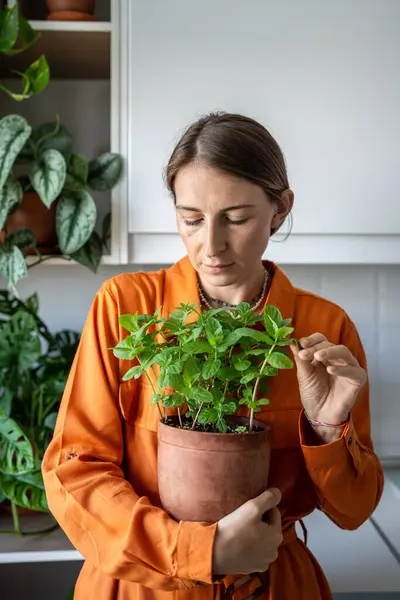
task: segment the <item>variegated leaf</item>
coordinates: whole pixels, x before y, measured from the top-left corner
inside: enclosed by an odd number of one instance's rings
[[[0,120],[0,189],[3,187],[10,173],[16,158],[31,134],[32,129],[24,118],[18,115],[7,115]]]
[[[56,150],[49,149],[45,151],[40,157],[40,161],[33,164],[31,175],[31,182],[33,187],[40,197],[48,209],[54,201],[60,194],[63,188],[66,176],[66,165],[65,160],[61,153]]]
[[[122,159],[120,155],[115,153],[106,153],[89,162],[89,175],[88,184],[93,190],[100,191],[107,191],[112,189],[116,185],[120,178],[122,173]]]
[[[93,231],[90,237],[86,243],[76,252],[71,254],[71,258],[80,264],[90,269],[92,272],[97,273],[98,268],[100,264],[102,256],[102,242],[100,237],[96,231]]]
[[[23,191],[21,186],[19,182],[8,177],[4,185],[0,190],[0,230],[3,229],[5,223],[8,217],[20,203],[23,197]]]
[[[67,172],[65,184],[64,188],[68,191],[77,191],[85,187],[87,182],[88,175],[89,169],[89,164],[87,160],[83,155],[79,154],[72,154],[67,167]]]
[[[96,221],[97,213],[96,205],[90,194],[85,189],[63,195],[57,205],[56,218],[56,226],[59,246],[63,254],[70,255],[78,251],[87,241],[90,237],[94,229]]]
[[[21,251],[17,246],[13,246],[11,250],[7,254],[7,272],[8,286],[11,291],[14,295],[18,295],[16,288],[16,284],[17,284],[19,280],[27,276],[28,272],[26,261],[24,255]]]

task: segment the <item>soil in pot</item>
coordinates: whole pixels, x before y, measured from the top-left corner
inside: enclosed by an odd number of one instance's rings
[[[209,433],[179,428],[160,422],[158,430],[158,481],[160,498],[163,507],[175,520],[211,522],[216,522],[236,509],[250,499],[257,496],[267,489],[270,459],[270,428],[265,423],[254,421],[255,429],[252,433]],[[244,417],[233,417],[227,420],[235,425],[248,425],[248,419]]]
[[[95,0],[45,0],[50,14],[48,17],[49,20],[72,20],[76,21],[83,20],[96,20],[93,15],[95,6]]]
[[[53,202],[49,209],[45,206],[38,195],[34,192],[25,192],[21,203],[16,211],[7,219],[7,233],[8,235],[20,229],[27,228],[33,231],[36,238],[38,250],[44,255],[59,254],[55,220],[57,201]],[[36,254],[33,249],[26,249],[25,254],[32,255]],[[0,241],[4,241],[4,232],[2,232]]]

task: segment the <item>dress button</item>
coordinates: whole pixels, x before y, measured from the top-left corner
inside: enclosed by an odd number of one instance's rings
[[[348,443],[349,445],[352,443],[352,439],[351,435],[348,439]]]

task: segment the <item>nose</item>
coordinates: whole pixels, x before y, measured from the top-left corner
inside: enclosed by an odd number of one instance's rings
[[[208,223],[205,229],[204,252],[207,258],[211,258],[220,256],[226,249],[227,242],[223,227],[221,227],[218,223],[212,222]]]

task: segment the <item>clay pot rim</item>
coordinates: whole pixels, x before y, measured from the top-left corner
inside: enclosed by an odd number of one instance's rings
[[[180,431],[188,433],[195,433],[199,435],[204,435],[208,437],[215,436],[225,436],[229,435],[242,436],[264,435],[266,430],[267,431],[271,429],[270,424],[258,420],[253,418],[253,424],[254,426],[262,428],[262,431],[239,433],[234,434],[229,432],[208,432],[196,430],[190,430],[178,428],[172,426],[166,423],[162,419],[158,420],[159,426],[170,429],[177,429]],[[232,415],[232,416],[226,417],[226,421],[235,423],[239,425],[242,424],[248,424],[250,420],[250,417]],[[176,422],[180,419],[176,414],[168,417],[172,421]]]

